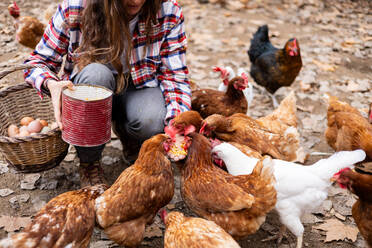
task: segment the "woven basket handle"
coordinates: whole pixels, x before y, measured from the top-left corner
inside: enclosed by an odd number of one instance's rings
[[[11,73],[19,70],[35,68],[35,67],[39,67],[40,66],[29,64],[20,64],[18,65],[14,65],[9,68],[6,69],[0,72],[0,79],[1,79],[7,75]]]

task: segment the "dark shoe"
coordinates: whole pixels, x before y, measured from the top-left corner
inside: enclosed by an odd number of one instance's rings
[[[81,188],[88,186],[91,186],[101,184],[107,184],[106,180],[104,179],[104,175],[102,167],[100,161],[95,161],[91,163],[80,163],[79,170]]]
[[[138,153],[141,145],[138,141],[134,141],[133,139],[129,139],[123,127],[123,125],[120,125],[115,121],[112,122],[113,131],[115,134],[120,140],[122,144],[123,148],[123,160],[128,166],[133,164],[137,158],[138,157]]]
[[[130,140],[120,139],[123,147],[123,160],[128,166],[133,164],[138,157],[140,146],[139,142]]]

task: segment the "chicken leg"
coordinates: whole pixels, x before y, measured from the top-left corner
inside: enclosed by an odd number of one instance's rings
[[[285,234],[286,228],[284,225],[281,225],[278,233],[275,234],[265,239],[264,239],[260,241],[265,242],[273,240],[277,240],[277,245],[280,245],[282,241],[284,235],[287,239],[287,235]]]
[[[296,248],[302,248],[303,238],[302,234],[301,236],[297,237],[297,244]]]
[[[273,107],[276,108],[280,105],[279,104],[274,94],[270,93],[267,89],[261,87],[261,94],[263,94],[267,93],[271,98],[273,103]]]

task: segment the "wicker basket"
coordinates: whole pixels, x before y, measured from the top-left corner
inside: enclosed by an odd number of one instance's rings
[[[54,122],[54,114],[51,99],[46,95],[42,101],[30,84],[22,83],[17,85],[6,88],[0,92],[0,151],[7,162],[21,172],[37,172],[49,169],[58,165],[65,157],[68,151],[68,144],[63,141],[61,137],[61,132],[58,127],[44,134],[35,134],[31,136],[21,137],[7,137],[7,129],[10,124],[14,124],[18,125],[22,117],[27,116],[43,119],[49,122]],[[25,66],[19,66],[9,70],[0,73],[0,80],[5,75],[13,71],[26,68]]]

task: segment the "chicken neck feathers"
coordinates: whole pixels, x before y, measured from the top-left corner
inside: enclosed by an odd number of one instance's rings
[[[246,192],[240,186],[228,182],[225,177],[230,175],[229,174],[213,165],[211,155],[211,150],[209,142],[206,138],[199,134],[194,133],[192,136],[192,143],[188,152],[188,157],[186,161],[182,172],[183,184],[182,191],[196,200],[198,208],[205,209],[212,212],[231,211],[240,210],[246,208],[250,208],[254,200],[252,195]],[[212,192],[216,196],[212,198],[205,198],[205,192]],[[196,183],[195,182],[202,182],[202,184]]]

